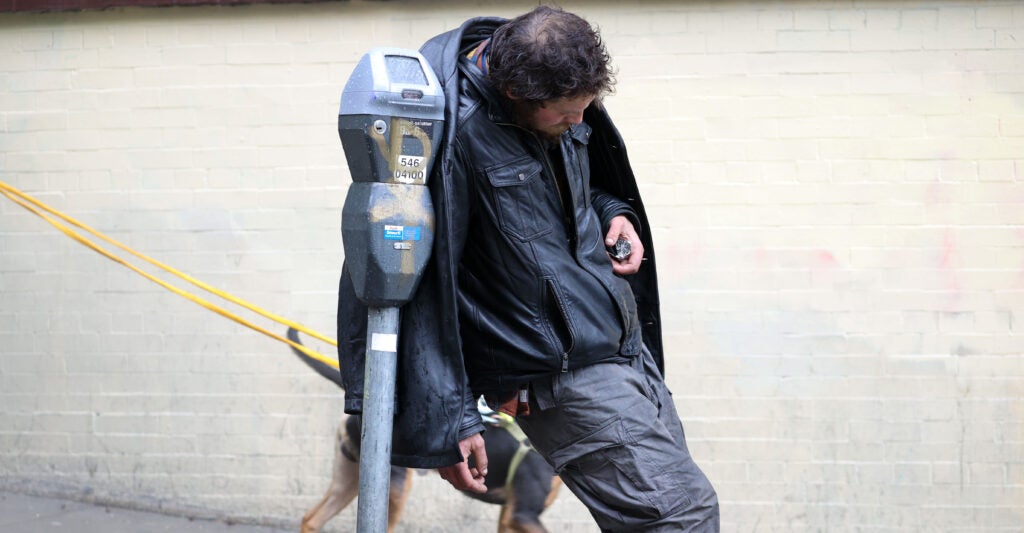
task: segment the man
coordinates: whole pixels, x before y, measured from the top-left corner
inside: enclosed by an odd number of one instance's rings
[[[436,71],[446,96],[446,124],[442,150],[429,184],[436,213],[436,236],[432,259],[413,300],[402,309],[393,463],[435,469],[456,488],[483,492],[487,462],[474,398],[482,394],[496,407],[515,415],[523,430],[589,510],[603,531],[718,531],[717,494],[689,455],[681,424],[661,374],[663,361],[653,249],[642,203],[620,137],[599,102],[615,83],[606,51],[597,32],[582,18],[555,8],[543,6],[512,20],[479,17],[427,42],[421,51]],[[346,389],[346,411],[361,411],[366,312],[354,298],[347,270],[343,272],[339,298],[339,349]],[[612,258],[607,247],[626,240],[632,251]]]

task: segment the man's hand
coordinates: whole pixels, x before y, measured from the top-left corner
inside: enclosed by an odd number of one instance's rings
[[[643,245],[633,226],[627,217],[622,214],[613,218],[610,222],[609,230],[606,236],[605,245],[609,247],[614,246],[620,236],[630,241],[631,253],[628,257],[620,261],[612,258],[613,272],[618,275],[627,275],[634,274],[640,269],[644,253]]]
[[[477,433],[459,442],[460,451],[463,457],[463,461],[451,466],[439,468],[438,471],[442,478],[449,482],[455,488],[461,490],[467,490],[479,493],[484,493],[488,490],[484,483],[484,479],[487,473],[487,459],[484,440],[481,435]],[[468,460],[472,456],[476,467],[470,469]]]

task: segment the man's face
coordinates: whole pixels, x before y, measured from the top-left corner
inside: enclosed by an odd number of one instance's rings
[[[562,98],[546,101],[540,107],[532,108],[524,104],[517,105],[518,120],[525,126],[550,139],[556,138],[572,126],[581,123],[583,119],[583,112],[594,100],[594,96],[582,96],[571,98]]]

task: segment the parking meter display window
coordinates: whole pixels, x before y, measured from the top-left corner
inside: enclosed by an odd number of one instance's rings
[[[392,83],[404,83],[420,85],[427,85],[428,81],[419,60],[413,57],[390,55],[385,55],[385,61],[388,78]]]

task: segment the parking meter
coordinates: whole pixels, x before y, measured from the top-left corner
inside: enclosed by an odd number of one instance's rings
[[[399,327],[399,307],[411,299],[429,259],[434,235],[434,215],[427,182],[443,131],[444,96],[435,75],[423,56],[416,51],[392,48],[376,48],[363,55],[343,90],[337,126],[352,179],[343,209],[342,230],[345,259],[357,298],[368,307],[357,530],[361,533],[383,533],[387,526],[388,498]]]
[[[444,96],[431,68],[418,52],[392,48],[376,48],[363,56],[345,86],[338,118],[338,130],[353,180],[344,205],[342,226],[344,251],[357,297],[367,305],[381,307],[402,305],[411,298],[430,255],[434,231],[433,208],[426,185],[443,130]]]

